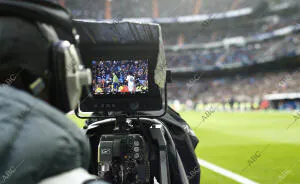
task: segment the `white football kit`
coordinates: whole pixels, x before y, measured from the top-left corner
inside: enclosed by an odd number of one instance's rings
[[[128,88],[129,92],[134,92],[134,91],[135,83],[134,85],[135,80],[133,76],[129,75],[128,75],[126,79],[128,82]]]

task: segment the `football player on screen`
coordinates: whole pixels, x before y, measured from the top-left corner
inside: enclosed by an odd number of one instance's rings
[[[113,73],[113,92],[118,92],[119,80],[116,74],[117,73]]]
[[[126,79],[126,80],[128,83],[128,91],[132,93],[136,92],[135,91],[135,79],[133,75],[132,76],[132,72],[129,72],[129,74]]]

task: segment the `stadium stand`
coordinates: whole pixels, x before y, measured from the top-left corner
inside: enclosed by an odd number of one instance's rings
[[[242,8],[249,7],[256,7],[260,2],[260,0],[253,0],[249,1],[245,0],[219,0],[215,1],[203,1],[203,4],[200,12],[203,13],[207,13],[224,12],[230,10]]]
[[[99,19],[105,18],[105,4],[107,1],[111,3],[111,7],[112,17],[120,16],[124,18],[137,17],[152,17],[153,3],[154,0],[143,1],[139,0],[129,0],[125,1],[119,0],[91,0],[87,1],[75,0],[51,0],[57,2],[64,5],[70,9],[76,18]],[[159,17],[172,17],[188,15],[196,14],[200,14],[220,12],[224,12],[230,10],[247,7],[254,7],[258,5],[259,0],[253,0],[249,1],[241,0],[218,0],[214,1],[192,0],[173,0],[171,4],[169,0],[158,0],[157,3],[157,9]],[[214,5],[218,4],[218,6]]]
[[[165,42],[168,45],[174,45],[178,44],[178,37],[181,32],[184,36],[184,44],[205,43],[216,41],[220,41],[228,37],[233,37],[242,36],[246,37],[269,32],[288,26],[292,25],[296,25],[300,20],[300,13],[296,14],[291,14],[283,16],[273,15],[251,19],[245,22],[235,23],[228,20],[228,24],[222,25],[218,24],[218,27],[216,27],[216,23],[212,20],[207,23],[196,23],[187,30],[182,30],[182,25],[163,26],[163,30]],[[234,27],[234,29],[231,28]]]
[[[210,79],[200,79],[192,83],[190,86],[187,81],[178,82],[174,83],[169,86],[168,94],[169,100],[180,100],[181,103],[185,103],[187,99],[197,99],[197,102],[208,103],[223,103],[226,99],[234,97],[236,101],[241,102],[252,102],[256,100],[263,100],[264,95],[268,94],[285,93],[291,93],[296,91],[300,92],[300,81],[298,80],[300,77],[300,73],[299,68],[298,70],[288,71],[272,72],[256,73],[250,76],[244,75],[246,76],[237,75],[230,77],[225,77]],[[189,90],[186,88],[189,87]]]
[[[245,46],[240,47],[236,46],[231,46],[228,48],[218,48],[209,50],[205,49],[197,50],[187,50],[171,52],[167,52],[168,66],[171,68],[193,66],[194,67],[213,66],[217,66],[221,64],[226,64],[241,63],[244,65],[252,65],[260,59],[267,56],[271,56],[273,58],[279,57],[292,56],[296,55],[296,51],[300,48],[300,34],[293,34],[280,39],[270,40],[264,42],[256,43],[252,43]]]
[[[74,17],[74,18],[87,19],[94,19],[103,18],[105,15],[105,8],[104,10],[105,4],[105,0],[97,0],[97,3],[95,3],[95,0],[84,1],[78,0],[52,0],[61,4],[69,9]]]
[[[121,0],[112,0],[112,6],[111,4],[112,10],[112,17],[121,17],[125,18],[132,17],[152,17],[152,11],[150,11],[148,10],[152,8],[152,2],[150,1],[131,0],[125,0],[127,1]],[[130,10],[131,11],[126,11],[126,10]]]

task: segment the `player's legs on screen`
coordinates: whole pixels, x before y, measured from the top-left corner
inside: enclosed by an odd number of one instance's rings
[[[114,82],[113,86],[114,92],[118,92],[118,83],[116,82]]]

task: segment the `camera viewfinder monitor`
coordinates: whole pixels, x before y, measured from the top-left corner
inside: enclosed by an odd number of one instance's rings
[[[80,48],[82,58],[84,65],[90,68],[92,72],[92,83],[89,87],[89,94],[83,94],[77,113],[93,113],[103,117],[115,117],[107,114],[123,114],[129,117],[143,116],[144,117],[157,117],[163,115],[166,110],[166,88],[156,81],[161,77],[155,77],[155,71],[160,70],[158,68],[165,59],[159,46],[160,42],[159,37],[161,33],[158,25],[133,23],[129,22],[110,25],[112,24],[93,22],[76,22],[79,24],[78,29],[81,37]],[[110,28],[113,26],[121,32],[114,35],[118,41],[111,40],[111,36],[104,33],[112,34]],[[89,40],[91,35],[93,35],[94,41]],[[81,29],[83,26],[85,29]]]
[[[150,56],[149,57],[135,56],[128,59],[124,58],[96,57],[92,57],[87,65],[92,71],[92,83],[90,87],[90,94],[88,98],[82,100],[80,104],[80,112],[92,112],[100,114],[106,114],[109,112],[120,112],[129,116],[130,117],[138,115],[148,116],[144,114],[161,114],[164,109],[165,99],[165,89],[161,89],[154,81],[154,73],[156,65],[155,58]]]

